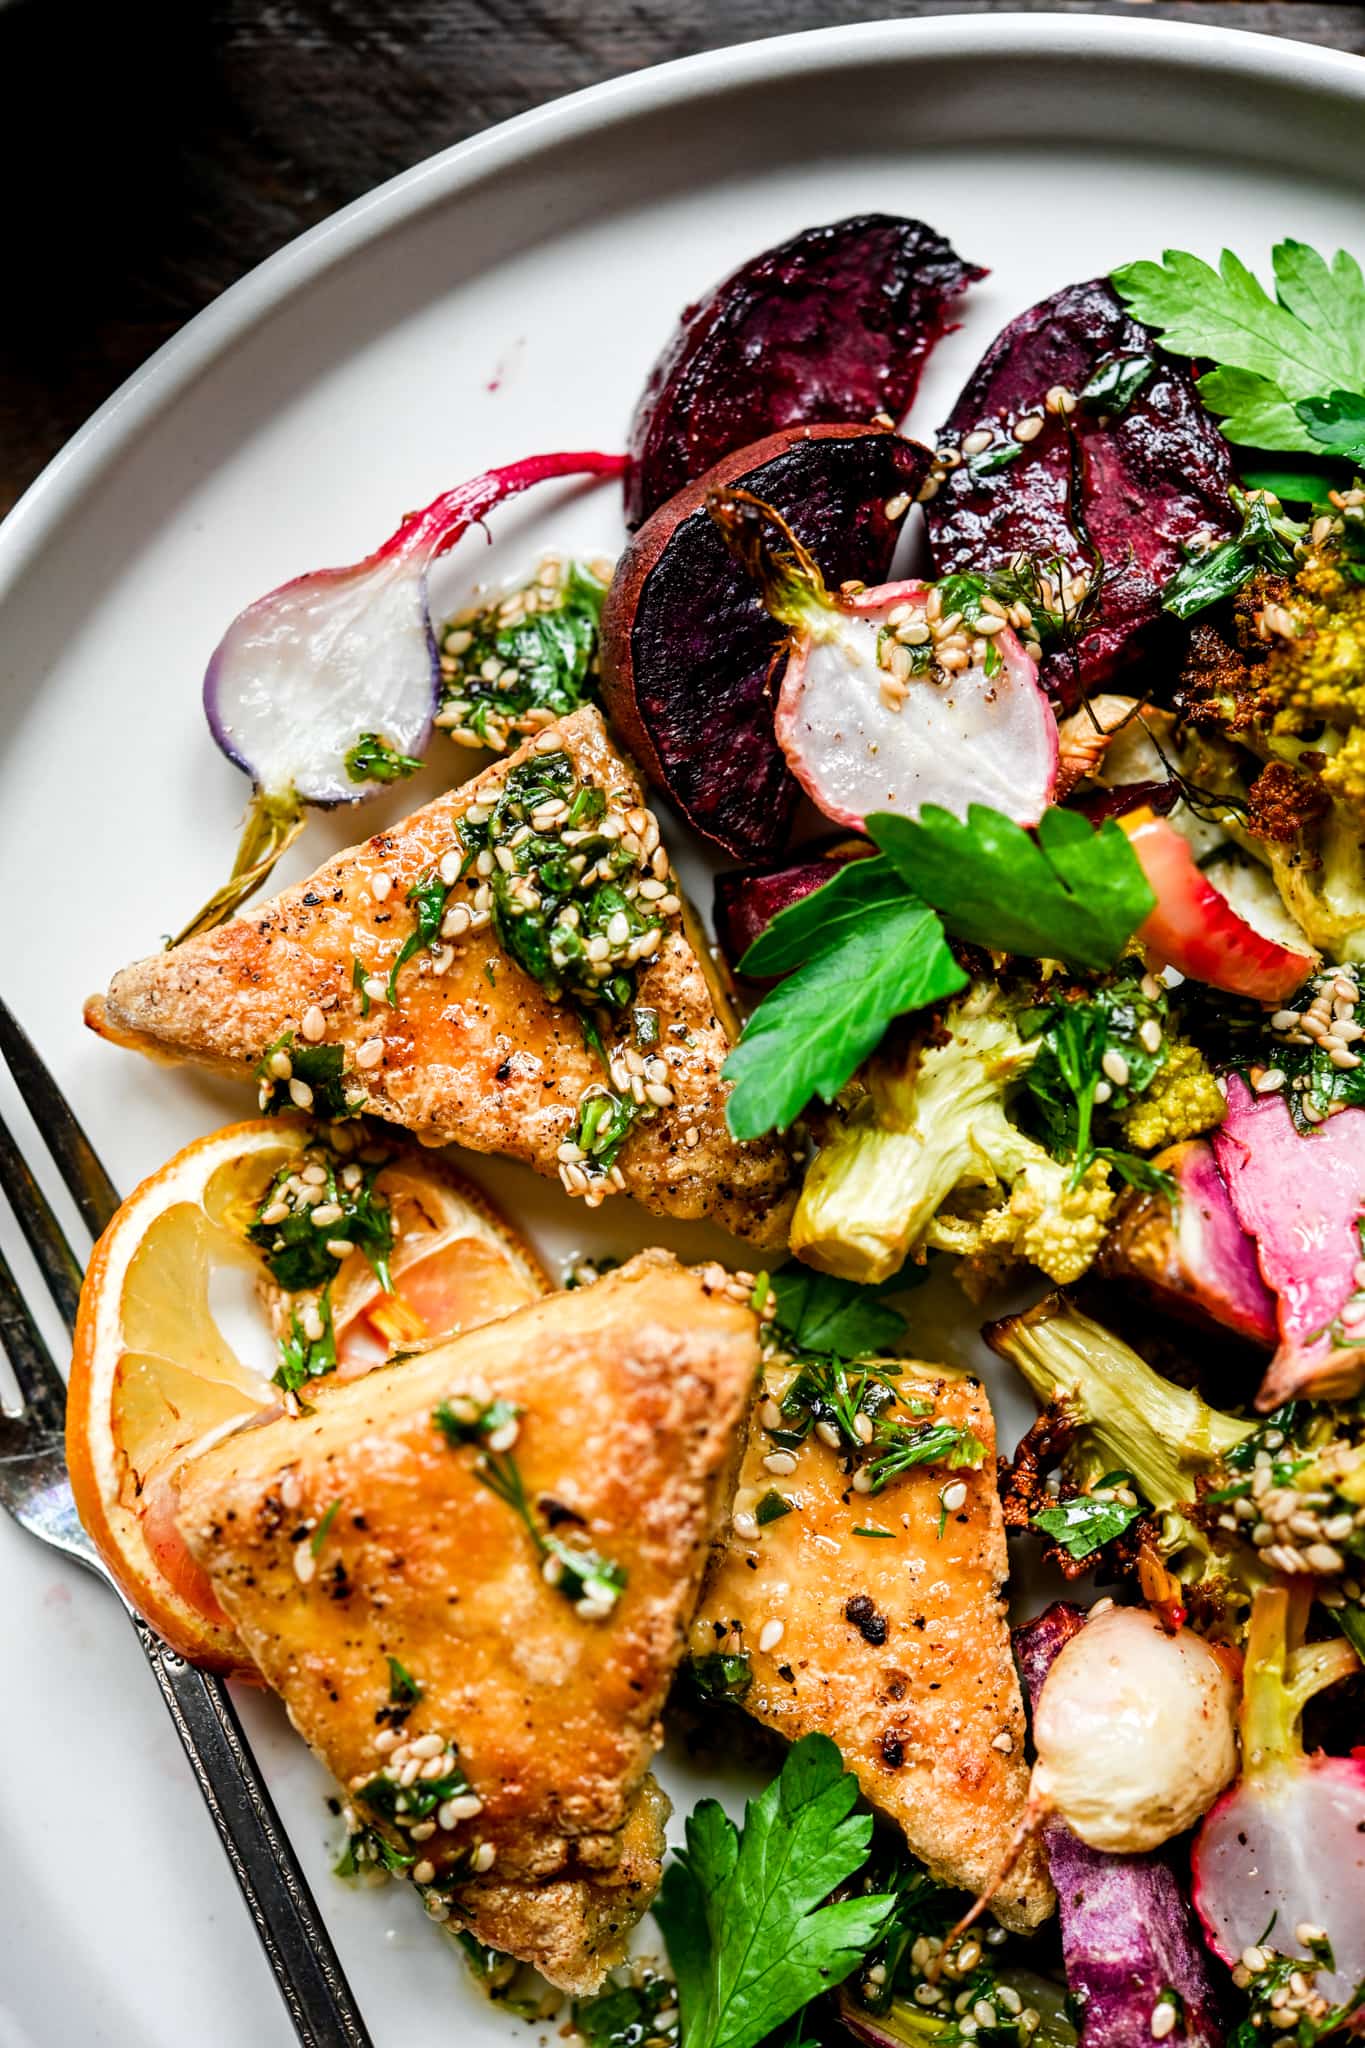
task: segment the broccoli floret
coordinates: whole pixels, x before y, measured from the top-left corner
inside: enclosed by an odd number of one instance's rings
[[[1063,1460],[1063,1474],[1084,1492],[1113,1473],[1125,1473],[1157,1518],[1162,1562],[1186,1585],[1224,1578],[1245,1593],[1264,1579],[1254,1551],[1230,1534],[1220,1557],[1198,1504],[1199,1482],[1223,1476],[1223,1461],[1256,1433],[1254,1424],[1213,1409],[1196,1393],[1166,1380],[1117,1337],[1057,1293],[1028,1312],[987,1326],[987,1342],[1020,1371],[1043,1409],[1059,1415],[1075,1433]]]
[[[865,1073],[865,1094],[848,1114],[834,1121],[806,1179],[793,1222],[791,1248],[811,1265],[864,1283],[885,1280],[932,1241],[936,1217],[957,1191],[989,1190],[991,1199],[974,1214],[960,1210],[943,1220],[938,1241],[963,1252],[1009,1250],[1059,1280],[1078,1278],[1099,1248],[1115,1200],[1104,1172],[1076,1175],[1015,1124],[1006,1106],[1037,1052],[1039,1041],[1022,1039],[999,988],[980,982],[948,1010],[937,1029],[902,1059],[875,1061]]]
[[[1152,1152],[1204,1133],[1221,1121],[1226,1106],[1214,1073],[1197,1046],[1167,1028],[1166,1059],[1144,1092],[1115,1113],[1125,1140],[1135,1151]]]

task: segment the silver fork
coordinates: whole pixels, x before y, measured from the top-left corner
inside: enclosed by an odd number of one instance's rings
[[[27,1531],[99,1575],[124,1606],[178,1733],[297,2034],[305,2048],[373,2048],[337,1956],[246,1741],[224,1682],[198,1671],[170,1649],[124,1598],[78,1519],[67,1474],[64,1445],[65,1385],[0,1251],[0,1341],[12,1365],[23,1405],[16,1414],[0,1410],[0,1504]],[[42,1060],[6,1005],[0,1000],[0,1050],[88,1231],[97,1237],[118,1207],[117,1192]],[[4,1122],[0,1119],[0,1182],[68,1330],[73,1329],[82,1271],[57,1220]]]

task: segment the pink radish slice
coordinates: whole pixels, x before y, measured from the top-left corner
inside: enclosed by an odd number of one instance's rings
[[[1227,1078],[1227,1114],[1212,1139],[1217,1164],[1239,1223],[1253,1241],[1261,1273],[1276,1299],[1279,1343],[1255,1403],[1265,1413],[1296,1396],[1346,1398],[1365,1384],[1365,1335],[1344,1311],[1360,1297],[1355,1272],[1360,1259],[1359,1221],[1365,1201],[1365,1110],[1352,1106],[1336,1112],[1309,1135],[1297,1132],[1282,1092],[1254,1096],[1238,1074]]]
[[[345,759],[363,733],[378,733],[397,753],[419,754],[429,736],[439,697],[439,662],[428,611],[427,578],[431,564],[499,503],[540,481],[578,475],[617,476],[624,468],[624,457],[579,452],[538,456],[488,472],[442,495],[423,511],[409,516],[379,548],[357,564],[302,575],[251,604],[230,625],[209,663],[204,683],[205,711],[214,739],[265,797],[324,805],[358,801],[379,789],[379,782],[352,780]]]
[[[1262,1779],[1246,1778],[1217,1802],[1200,1829],[1194,1859],[1194,1902],[1212,1948],[1226,1964],[1234,1964],[1244,1949],[1263,1939],[1284,1953],[1297,1953],[1294,1929],[1304,1921],[1326,1930],[1332,1945],[1335,1969],[1321,1974],[1317,1988],[1340,2003],[1365,1976],[1365,1758],[1306,1756]]]
[[[878,663],[879,638],[897,607],[925,608],[930,591],[920,583],[904,582],[833,600],[806,613],[794,634],[776,713],[775,733],[793,773],[816,805],[833,821],[861,830],[868,814],[888,810],[915,818],[925,803],[937,804],[963,818],[971,802],[988,804],[1023,825],[1035,824],[1052,799],[1059,764],[1056,719],[1031,660],[1008,627],[993,638],[1000,665],[990,677],[981,662],[947,677],[937,670],[909,678],[899,704],[888,699],[889,671]]]

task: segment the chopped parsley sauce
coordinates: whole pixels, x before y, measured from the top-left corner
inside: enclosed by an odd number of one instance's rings
[[[457,744],[504,752],[511,738],[528,735],[575,710],[594,693],[600,620],[608,565],[599,563],[603,576],[578,563],[566,565],[551,557],[542,561],[531,584],[484,607],[460,614],[448,622],[441,635],[442,704],[437,721]]]

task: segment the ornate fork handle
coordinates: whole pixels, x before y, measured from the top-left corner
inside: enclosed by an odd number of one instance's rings
[[[305,2048],[371,2048],[371,2038],[360,2017],[307,1888],[297,1881],[276,1810],[244,1737],[224,1681],[202,1673],[175,1654],[139,1616],[130,1616],[144,1654],[160,1689],[298,2035]]]

